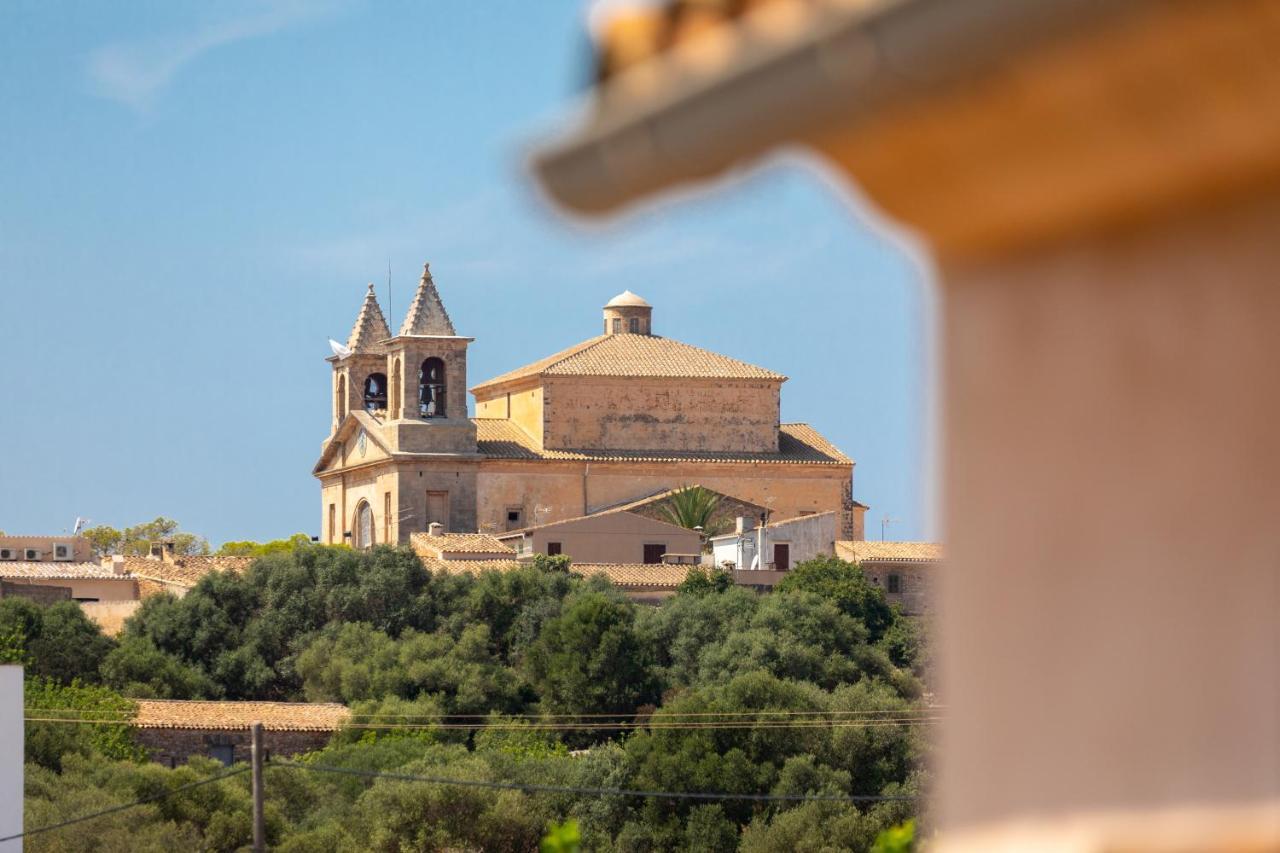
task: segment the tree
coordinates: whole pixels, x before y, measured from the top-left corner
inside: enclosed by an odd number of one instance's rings
[[[895,620],[895,614],[885,598],[883,590],[871,583],[857,566],[833,556],[823,556],[797,564],[776,588],[774,592],[787,593],[801,591],[814,593],[836,605],[840,610],[862,622],[870,633],[869,642],[877,643]]]
[[[548,621],[525,656],[526,673],[549,711],[575,713],[632,713],[640,704],[655,698],[653,682],[647,667],[647,656],[633,629],[633,605],[599,592],[582,593],[570,602],[561,615]]]
[[[121,554],[129,556],[147,556],[152,542],[172,542],[175,555],[200,555],[209,553],[209,544],[204,537],[192,533],[179,531],[179,522],[162,517],[158,517],[152,521],[125,528],[123,531],[104,525],[87,528],[80,534],[89,540],[95,556],[100,557],[109,554]]]
[[[249,540],[235,541],[229,541],[222,544],[215,554],[219,556],[245,556],[258,557],[280,553],[288,553],[303,547],[308,547],[312,544],[310,536],[305,533],[296,533],[287,539],[272,540],[264,543]]]
[[[25,715],[28,719],[25,734],[25,760],[58,771],[68,755],[98,755],[109,759],[140,760],[145,759],[145,751],[134,742],[132,729],[127,722],[136,712],[136,704],[106,688],[80,685],[77,681],[63,686],[49,678],[26,678],[24,701]],[[99,721],[91,723],[64,723],[47,721],[65,719]]]
[[[689,529],[701,528],[705,535],[715,535],[728,526],[727,520],[714,518],[723,496],[718,493],[700,486],[684,486],[671,494],[659,505],[658,511],[662,518],[672,524]]]
[[[114,646],[114,641],[104,635],[98,625],[87,618],[77,602],[63,601],[44,607],[22,598],[7,598],[0,601],[0,637],[4,637],[14,659],[24,662],[28,675],[49,678],[64,684],[77,680],[96,683],[100,664]]]
[[[677,595],[698,595],[710,593],[720,593],[734,586],[734,580],[732,572],[712,567],[695,567],[690,570],[684,581],[679,584],[676,590]]]

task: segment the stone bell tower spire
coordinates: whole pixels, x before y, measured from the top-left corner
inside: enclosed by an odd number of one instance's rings
[[[347,347],[354,353],[365,353],[378,351],[380,345],[391,337],[389,327],[377,301],[373,284],[371,282],[348,341]]]
[[[399,333],[400,336],[456,336],[455,330],[433,280],[428,263],[423,266],[423,274]]]

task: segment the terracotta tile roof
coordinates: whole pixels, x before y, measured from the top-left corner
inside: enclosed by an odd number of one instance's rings
[[[633,334],[616,334],[595,337],[538,361],[474,386],[472,392],[520,379],[535,376],[592,376],[670,378],[720,378],[783,381],[787,378],[775,372],[672,339],[649,335]]]
[[[419,532],[411,534],[410,545],[419,555],[441,558],[448,554],[505,555],[514,555],[514,550],[493,536],[479,533],[446,533],[433,537],[429,533]]]
[[[570,571],[587,577],[604,576],[617,586],[624,588],[674,589],[687,578],[689,572],[699,566],[684,564],[588,563],[574,563]]]
[[[95,562],[49,562],[5,561],[0,563],[0,578],[9,579],[64,579],[77,580],[103,579],[132,580],[129,576],[115,573],[111,567]]]
[[[443,559],[419,554],[419,556],[425,568],[435,572],[442,572],[447,574],[478,573],[489,571],[510,571],[520,568],[522,564],[514,559],[471,559],[459,560]]]
[[[718,452],[714,451],[598,450],[552,450],[539,448],[530,436],[508,419],[472,419],[477,427],[478,446],[481,453],[492,458],[541,460],[663,462],[738,462],[788,464],[818,464],[847,465],[853,462],[807,424],[781,424],[779,453]]]
[[[857,541],[836,541],[836,554],[842,559],[852,562],[873,562],[888,561],[911,562],[929,562],[942,560],[942,545],[935,543],[921,542]]]
[[[344,705],[328,703],[245,702],[237,701],[137,700],[138,710],[132,724],[139,728],[160,729],[199,729],[222,730],[245,729],[255,722],[261,722],[268,731],[335,731],[350,718],[350,712]]]
[[[238,574],[246,571],[255,559],[247,556],[184,556],[175,558],[173,563],[163,560],[134,557],[125,557],[125,568],[132,576],[186,588],[194,587],[206,574],[217,571],[231,571]]]

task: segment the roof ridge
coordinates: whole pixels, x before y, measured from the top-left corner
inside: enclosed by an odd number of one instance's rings
[[[400,330],[399,336],[456,336],[456,332],[432,277],[428,263],[424,263],[423,273]]]
[[[471,391],[531,376],[539,375],[551,367],[566,359],[592,348],[607,339],[611,335],[600,335],[585,340],[565,348],[541,359],[529,363],[472,386]]]

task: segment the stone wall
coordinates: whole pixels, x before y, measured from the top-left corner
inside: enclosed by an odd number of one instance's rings
[[[247,729],[229,730],[208,730],[161,728],[135,728],[136,741],[146,749],[151,760],[171,767],[183,764],[192,756],[222,758],[221,753],[229,748],[232,762],[249,762],[251,735]],[[332,736],[332,732],[288,731],[266,730],[263,736],[267,757],[288,757],[319,749],[325,746]]]
[[[829,511],[840,513],[840,529],[848,529],[844,497],[853,466],[787,464],[606,462],[597,463],[487,459],[481,463],[477,486],[476,520],[483,532],[506,531],[506,509],[520,506],[527,523],[546,523],[580,516],[669,489],[698,484],[749,503],[769,507],[775,519]]]
[[[543,418],[543,447],[550,449],[693,450],[747,452],[777,452],[779,439],[780,383],[775,381],[629,379],[575,376],[563,379],[544,377]]]
[[[936,596],[935,585],[939,569],[937,563],[893,562],[878,563],[867,561],[858,565],[870,581],[885,590],[886,598],[890,603],[899,605],[907,615],[920,616],[931,614]],[[897,575],[900,583],[900,593],[889,593],[890,575]]]

